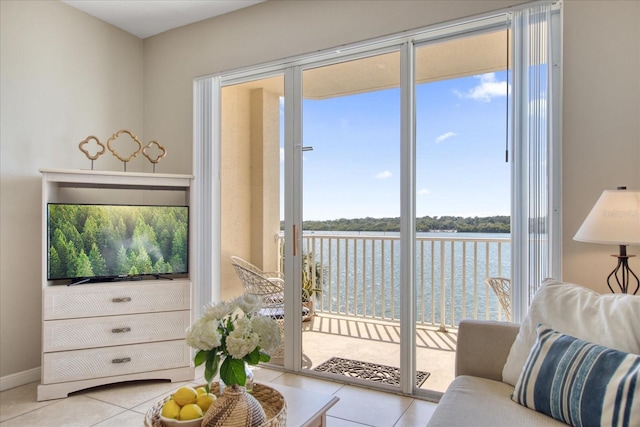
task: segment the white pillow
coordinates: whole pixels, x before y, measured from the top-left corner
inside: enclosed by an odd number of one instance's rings
[[[590,289],[574,284],[547,279],[537,292],[511,349],[502,373],[503,381],[514,386],[517,382],[531,349],[536,342],[536,329],[539,324],[544,324],[562,333],[597,344],[634,354],[640,354],[640,296],[624,294],[600,294]]]

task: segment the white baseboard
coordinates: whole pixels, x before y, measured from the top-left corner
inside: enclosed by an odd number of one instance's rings
[[[27,384],[33,382],[39,382],[41,378],[41,368],[37,367],[29,370],[13,374],[8,375],[0,378],[0,391],[4,391],[10,389]]]

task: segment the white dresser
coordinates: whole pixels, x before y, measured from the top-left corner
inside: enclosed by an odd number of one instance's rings
[[[71,286],[57,284],[46,281],[46,235],[43,235],[43,302],[41,383],[38,388],[37,401],[66,397],[71,392],[110,383],[135,380],[162,379],[174,381],[187,381],[195,379],[190,350],[185,342],[185,333],[191,322],[192,286],[189,278],[94,283]],[[124,188],[138,190],[170,189],[185,192],[188,199],[190,178],[182,176],[114,173],[110,172],[44,171],[43,204],[60,199],[58,187]],[[43,221],[43,234],[47,232]]]

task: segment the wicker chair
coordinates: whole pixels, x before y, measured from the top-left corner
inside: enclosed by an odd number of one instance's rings
[[[245,293],[258,296],[262,299],[262,307],[259,314],[281,320],[284,316],[284,279],[281,273],[273,272],[264,272],[257,267],[245,260],[239,257],[231,256],[231,261],[235,270],[242,282],[244,287]]]
[[[501,306],[505,314],[506,321],[511,321],[511,292],[510,294],[511,283],[510,279],[502,277],[488,277],[485,281],[492,289],[496,295]]]

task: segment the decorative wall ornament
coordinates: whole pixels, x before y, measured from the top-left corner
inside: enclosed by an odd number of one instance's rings
[[[94,168],[94,160],[96,160],[105,152],[106,148],[104,144],[102,144],[98,138],[94,136],[89,136],[79,143],[79,149],[84,153],[87,158],[91,160],[91,170],[95,169]],[[94,155],[91,155],[90,152],[91,146],[87,147],[92,139],[94,140],[98,146],[96,150]]]
[[[148,142],[144,147],[136,135],[132,132],[126,129],[122,129],[112,135],[107,142],[106,147],[96,136],[90,135],[79,143],[79,149],[87,158],[91,160],[91,170],[94,170],[94,160],[97,160],[107,149],[116,157],[124,163],[124,170],[126,173],[127,167],[127,163],[141,153],[152,163],[154,174],[156,171],[156,164],[168,154],[166,148],[155,140]],[[126,139],[127,134],[136,145],[136,150],[126,157],[118,152],[113,145],[117,139],[122,138]],[[93,148],[93,140],[97,146]]]
[[[107,142],[107,146],[114,156],[115,156],[124,163],[124,170],[126,173],[126,164],[131,160],[137,156],[142,150],[142,144],[139,140],[135,134],[128,130],[123,129],[113,134],[111,138]],[[137,149],[127,157],[123,157],[112,147],[112,143],[123,134],[127,134],[137,145]]]
[[[142,150],[143,155],[153,164],[153,170],[154,174],[156,165],[160,160],[166,156],[167,152],[164,146],[163,146],[156,141],[152,139],[147,145],[146,144]],[[154,146],[161,152],[155,157],[153,157],[150,153],[150,152]]]

